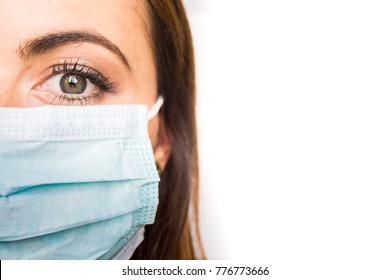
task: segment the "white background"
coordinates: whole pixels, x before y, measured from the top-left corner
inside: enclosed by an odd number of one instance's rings
[[[185,0],[192,29],[196,52],[198,88],[198,119],[201,178],[201,226],[205,248],[209,259],[258,260],[265,264],[271,264],[282,279],[389,279],[390,275],[390,194],[388,190],[390,181],[390,1],[353,1],[337,0],[317,1]]]

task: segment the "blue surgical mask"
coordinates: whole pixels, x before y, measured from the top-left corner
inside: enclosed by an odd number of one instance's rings
[[[148,133],[148,120],[155,116],[163,102],[160,97],[155,105],[149,112],[146,105],[55,106],[46,106],[31,108],[0,108],[0,259],[106,259],[115,258],[124,252],[133,252],[142,239],[139,236],[144,225],[153,223],[158,203],[158,186],[159,178]]]

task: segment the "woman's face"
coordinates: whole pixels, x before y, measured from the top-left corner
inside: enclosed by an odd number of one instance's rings
[[[151,43],[148,33],[148,17],[144,1],[134,0],[101,0],[97,1],[85,0],[0,0],[0,41],[1,45],[0,60],[0,107],[28,107],[48,104],[60,105],[137,104],[146,104],[150,108],[156,100],[157,89],[155,68]],[[169,152],[169,145],[164,130],[156,117],[149,124],[149,132],[157,162],[164,168]]]

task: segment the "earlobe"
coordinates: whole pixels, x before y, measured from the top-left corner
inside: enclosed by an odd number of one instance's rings
[[[170,156],[171,152],[171,142],[168,136],[165,128],[164,121],[160,118],[159,125],[159,129],[158,142],[154,150],[154,158],[156,163],[159,167],[159,173],[163,172]]]

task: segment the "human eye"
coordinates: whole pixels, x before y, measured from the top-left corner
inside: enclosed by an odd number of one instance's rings
[[[89,105],[96,104],[103,95],[114,91],[115,83],[109,81],[109,79],[96,70],[86,65],[79,63],[79,61],[74,62],[70,61],[63,61],[62,63],[58,63],[51,66],[50,73],[45,77],[41,83],[34,87],[35,95],[40,95],[39,97],[44,100],[45,103],[56,105]]]

